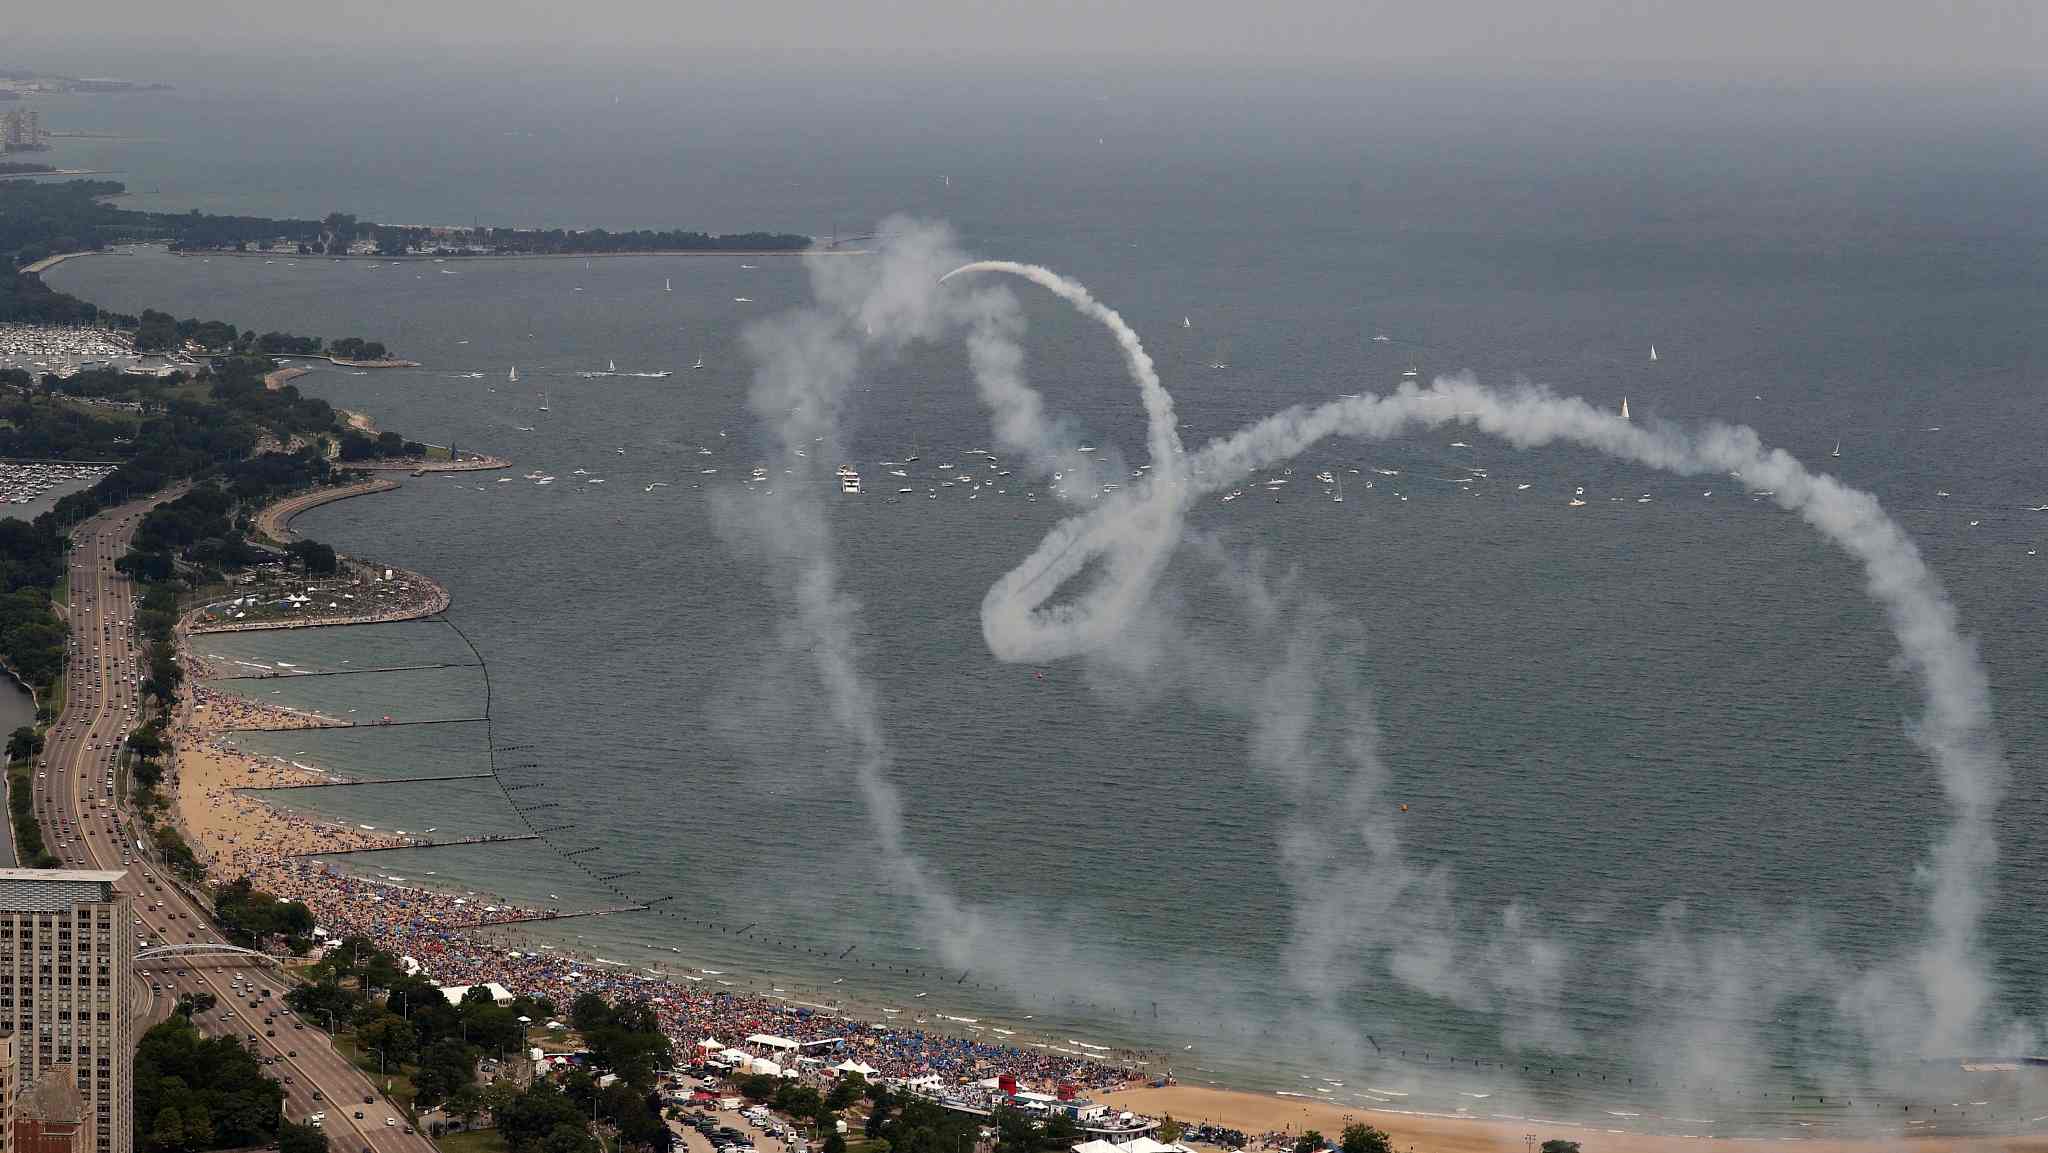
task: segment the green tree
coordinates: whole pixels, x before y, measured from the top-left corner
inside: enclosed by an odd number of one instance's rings
[[[176,1107],[167,1105],[159,1110],[146,1137],[146,1146],[158,1150],[182,1150],[187,1148],[182,1116]]]
[[[202,991],[179,995],[174,1011],[188,1019],[196,1014],[211,1011],[217,1004],[217,997],[209,992]]]
[[[1550,1139],[1543,1142],[1540,1147],[1541,1153],[1580,1153],[1581,1146],[1579,1142],[1563,1139]]]
[[[330,1153],[329,1140],[319,1126],[286,1121],[280,1123],[278,1133],[278,1153]]]
[[[1297,1140],[1294,1147],[1294,1153],[1315,1153],[1322,1148],[1325,1140],[1320,1131],[1311,1129],[1304,1132]]]
[[[1156,1135],[1156,1140],[1166,1144],[1177,1143],[1184,1130],[1183,1126],[1169,1114],[1165,1114]],[[1352,1153],[1347,1148],[1346,1153]]]
[[[472,1125],[485,1109],[485,1101],[483,1096],[475,1085],[465,1085],[449,1095],[444,1107],[444,1113],[462,1122],[465,1127]]]
[[[1340,1136],[1339,1147],[1342,1153],[1391,1153],[1391,1140],[1387,1132],[1363,1123],[1355,1122],[1345,1126]]]
[[[868,1084],[863,1076],[857,1072],[848,1072],[839,1076],[833,1084],[825,1099],[827,1105],[834,1110],[842,1110],[860,1099],[867,1093]]]
[[[27,760],[40,751],[44,739],[31,726],[20,726],[9,735],[6,747],[7,760],[14,761]]]

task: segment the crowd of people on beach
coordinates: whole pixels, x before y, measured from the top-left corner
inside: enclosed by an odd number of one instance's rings
[[[907,1025],[875,1024],[799,1006],[782,999],[722,986],[715,975],[662,974],[617,963],[574,957],[548,947],[511,949],[481,940],[474,926],[550,917],[559,911],[492,904],[481,899],[353,876],[317,859],[259,860],[242,857],[258,886],[279,896],[306,902],[332,939],[363,935],[394,955],[415,959],[436,982],[445,985],[502,984],[516,993],[546,998],[563,1010],[579,996],[593,991],[614,1000],[645,1000],[655,1008],[681,1059],[705,1054],[700,1043],[739,1044],[752,1034],[767,1034],[805,1044],[837,1040],[839,1044],[810,1046],[805,1052],[829,1064],[851,1059],[875,1068],[889,1078],[937,1077],[948,1085],[1010,1073],[1026,1084],[1111,1088],[1131,1081],[1133,1073],[1107,1062],[1052,1053],[1044,1049],[986,1042]]]
[[[329,941],[361,935],[396,956],[414,958],[438,985],[499,983],[516,992],[549,999],[564,1013],[577,996],[594,991],[614,1000],[644,1000],[655,1008],[681,1059],[704,1055],[706,1040],[735,1045],[758,1033],[806,1043],[836,1040],[837,1044],[812,1046],[806,1054],[829,1065],[853,1059],[892,1079],[936,1077],[948,1087],[1009,1073],[1027,1085],[1108,1088],[1131,1082],[1135,1074],[1108,1061],[1047,1046],[1000,1044],[925,1028],[919,1019],[870,1023],[747,989],[716,972],[667,972],[575,956],[547,946],[514,947],[485,940],[479,929],[558,917],[564,910],[515,906],[480,897],[350,874],[313,854],[414,843],[389,832],[314,819],[254,800],[243,789],[337,780],[280,758],[246,755],[236,747],[231,729],[303,727],[325,719],[193,684],[172,735],[178,747],[179,814],[197,854],[217,882],[247,877],[261,890],[308,904]]]

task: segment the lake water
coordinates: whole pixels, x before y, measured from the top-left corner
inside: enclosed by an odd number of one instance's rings
[[[1324,446],[1299,459],[1284,494],[1200,506],[1191,530],[1326,610],[1354,641],[1343,666],[1372,704],[1408,864],[1430,875],[1478,962],[1520,972],[1534,959],[1484,955],[1484,942],[1541,938],[1563,956],[1555,981],[1468,989],[1395,967],[1388,950],[1348,950],[1311,976],[1301,966],[1319,914],[1279,846],[1310,814],[1256,766],[1253,721],[1207,696],[1275,659],[1197,549],[1183,549],[1161,590],[1215,647],[1181,687],[1125,683],[1104,664],[1004,665],[981,642],[981,596],[1059,517],[1021,491],[938,489],[939,467],[992,440],[957,346],[921,347],[862,381],[847,446],[870,491],[828,504],[916,853],[1022,947],[952,970],[918,905],[888,884],[865,812],[760,568],[721,536],[709,506],[765,458],[740,336],[747,323],[808,299],[806,272],[790,258],[660,257],[400,265],[145,252],[64,263],[51,284],[124,311],[152,305],[259,327],[380,338],[426,367],[363,375],[322,367],[296,384],[416,437],[510,456],[511,476],[434,477],[301,516],[304,534],[436,576],[490,677],[473,668],[239,682],[251,695],[328,712],[447,723],[249,738],[250,746],[354,776],[458,774],[497,764],[550,841],[379,855],[371,871],[584,908],[660,898],[659,911],[564,923],[555,937],[619,960],[705,965],[848,1003],[915,1007],[1050,1036],[1163,1050],[1183,1079],[1312,1091],[1315,1077],[1405,1090],[1420,1109],[1579,1108],[1784,1121],[1786,1091],[1895,1090],[1898,1081],[1812,992],[1774,1000],[1772,975],[1820,955],[1855,969],[1919,937],[1926,917],[1921,864],[1946,809],[1905,722],[1919,707],[1856,566],[1772,505],[1563,449],[1523,453],[1468,435]],[[445,220],[856,231],[896,209],[954,221],[971,252],[1047,263],[1084,281],[1146,335],[1193,445],[1293,403],[1394,386],[1405,369],[1541,382],[1648,419],[1727,419],[1881,497],[1949,587],[1990,673],[2015,786],[1996,818],[2002,853],[1983,937],[2001,1016],[2041,1013],[2043,880],[2041,559],[2048,248],[2026,198],[2048,190],[2038,144],[2009,151],[1996,123],[1931,159],[1855,120],[1816,164],[1770,145],[1828,133],[1797,116],[1769,127],[1611,118],[1575,133],[1572,101],[1535,102],[1529,136],[1465,131],[1441,108],[1397,129],[1316,112],[1286,141],[1245,120],[1199,135],[1187,114],[1065,97],[1003,150],[949,115],[928,136],[827,111],[809,158],[676,115],[658,100],[557,108],[536,142],[479,133],[484,95],[415,111],[434,163],[398,163],[374,94],[329,131],[283,129],[303,107],[197,93],[76,109],[144,143],[71,143],[176,207]],[[1027,291],[1031,374],[1093,443],[1142,463],[1142,421],[1109,340]],[[295,791],[290,801],[380,827],[507,833],[526,824],[492,780]],[[205,638],[222,658],[355,670],[470,659],[447,624]],[[900,503],[877,462],[919,456]],[[607,361],[670,378],[581,378]],[[1347,471],[1342,504],[1309,477]]]

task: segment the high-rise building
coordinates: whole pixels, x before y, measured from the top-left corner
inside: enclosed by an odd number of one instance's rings
[[[132,1069],[134,1035],[128,1012],[133,947],[127,898],[116,891],[120,871],[0,868],[0,1030],[13,1030],[13,1084],[44,1090],[46,1071],[68,1070],[83,1104],[83,1127],[77,1138],[77,1153],[132,1153]]]

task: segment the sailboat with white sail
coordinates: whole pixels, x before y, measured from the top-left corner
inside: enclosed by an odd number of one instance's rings
[[[539,411],[546,412],[550,411],[546,393],[543,389],[539,394]]]
[[[510,367],[508,374],[508,382],[515,384],[518,380],[516,365]]]

